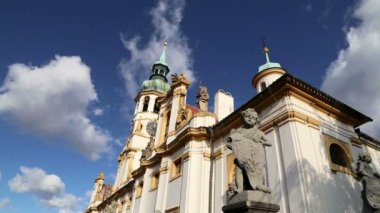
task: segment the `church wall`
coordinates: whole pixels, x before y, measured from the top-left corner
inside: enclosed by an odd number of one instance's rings
[[[348,146],[352,154],[354,163],[357,159],[357,155],[361,152],[357,147],[353,147],[349,139],[355,135],[352,126],[345,124],[326,114],[299,101],[292,105],[292,109],[296,110],[309,115],[317,117],[321,123],[319,130],[305,123],[294,122],[295,141],[294,141],[298,156],[297,160],[300,165],[301,186],[303,186],[305,193],[306,208],[311,212],[359,212],[361,208],[360,187],[360,182],[356,181],[352,175],[340,172],[332,172],[329,161],[328,153],[326,153],[325,142],[323,136],[325,134],[337,139]]]
[[[130,212],[135,213],[139,213],[139,209],[140,205],[141,197],[140,198],[134,199],[134,201],[132,205],[132,211]]]
[[[167,202],[165,208],[166,209],[168,209],[179,206],[180,204],[181,197],[181,193],[182,177],[178,177],[178,178],[171,180],[170,180],[168,185]]]
[[[181,191],[183,184],[183,179],[184,177],[182,172],[186,170],[184,162],[182,162],[181,169],[182,174],[179,176],[174,178],[173,175],[173,162],[176,160],[181,158],[185,150],[185,148],[180,148],[175,152],[171,155],[167,157],[168,161],[168,172],[167,174],[169,178],[167,178],[168,184],[167,182],[166,199],[166,203],[164,207],[164,210],[170,209],[175,207],[179,207],[180,205],[182,193]]]
[[[222,207],[225,203],[226,199],[225,194],[228,185],[227,180],[227,153],[231,154],[231,151],[227,150],[224,149],[224,141],[227,137],[222,137],[215,141],[213,141],[214,151],[213,155],[215,159],[213,160],[214,166],[214,170],[213,193],[213,206],[214,212],[222,212]],[[216,154],[216,153],[220,153],[221,154]]]
[[[275,155],[281,155],[283,159],[279,159],[275,157],[269,159],[276,159],[276,164],[279,163],[280,165],[281,172],[284,172],[284,180],[286,184],[287,191],[281,191],[284,200],[289,202],[288,207],[285,203],[284,211],[286,207],[289,208],[289,212],[306,212],[305,201],[303,189],[301,184],[301,180],[300,165],[298,164],[297,157],[296,148],[294,142],[294,136],[292,133],[292,127],[290,122],[285,124],[277,127],[279,128],[275,130],[275,134],[278,134],[277,139],[281,146],[282,151],[280,153],[280,149],[278,149],[278,153]],[[280,177],[278,174],[271,174],[268,167],[268,176]],[[275,180],[276,185],[281,184],[279,180]]]
[[[272,73],[269,75],[265,75],[265,76],[261,78],[259,82],[257,82],[256,89],[257,92],[260,93],[262,91],[276,80],[282,76],[284,74],[278,73]],[[265,88],[262,88],[261,85],[262,82],[265,82]]]
[[[205,155],[205,153],[209,153],[209,149],[207,146],[205,141],[191,141],[188,143],[189,149],[189,157],[182,158],[183,160],[182,188],[181,197],[186,199],[181,199],[181,212],[208,212],[209,198],[209,187],[210,165],[209,156]],[[196,206],[198,208],[193,208]]]
[[[278,126],[275,127],[266,132],[267,138],[271,141],[273,145],[265,149],[266,155],[266,184],[272,189],[272,193],[274,200],[274,202],[280,205],[280,212],[289,212],[289,200],[286,181],[285,169],[283,160],[282,145],[281,138],[280,140]]]
[[[216,123],[216,119],[214,117],[208,116],[197,116],[193,118],[190,122],[190,127],[196,127],[207,126],[211,126],[215,124]]]
[[[158,171],[158,166],[156,166],[152,168],[147,168],[145,173],[144,176],[144,183],[142,195],[140,203],[140,211],[138,212],[154,212],[155,203],[156,201],[157,189],[153,190],[152,191],[151,184],[152,174],[153,174]]]

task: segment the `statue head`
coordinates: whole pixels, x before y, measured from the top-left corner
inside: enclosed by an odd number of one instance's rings
[[[248,108],[240,113],[241,114],[241,118],[244,126],[248,127],[252,127],[256,125],[258,122],[258,115],[256,111],[252,108]]]
[[[200,84],[198,88],[197,99],[198,99],[197,101],[201,100],[206,101],[209,99],[209,96],[207,87],[201,84]]]
[[[372,159],[369,153],[367,152],[363,153],[359,155],[359,160],[367,163],[371,163]]]

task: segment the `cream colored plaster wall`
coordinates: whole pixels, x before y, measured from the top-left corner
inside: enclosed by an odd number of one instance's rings
[[[263,90],[262,89],[260,86],[261,83],[264,82],[266,83],[266,87],[267,87],[271,84],[276,80],[282,76],[283,74],[276,73],[272,73],[270,74],[269,74],[261,78],[259,82],[257,83],[256,88],[257,93],[259,93]]]
[[[173,180],[168,183],[168,195],[166,203],[165,209],[168,209],[179,206],[180,204],[181,198],[181,194],[182,176]]]
[[[232,95],[221,90],[218,90],[214,97],[214,111],[219,121],[223,119],[234,111],[234,99]]]
[[[183,179],[183,175],[180,176],[175,179],[172,179],[172,165],[173,161],[177,159],[182,156],[182,155],[185,151],[185,148],[181,148],[175,152],[171,155],[167,157],[168,161],[168,173],[166,194],[165,193],[166,200],[164,208],[164,210],[170,209],[171,208],[180,206],[181,196],[182,183]],[[181,172],[185,171],[185,164],[182,163]]]
[[[140,206],[141,197],[137,199],[134,199],[134,202],[132,206],[132,210],[130,210],[134,213],[140,213],[140,208],[139,210]]]
[[[214,125],[216,122],[216,118],[215,118],[211,116],[201,116],[199,117],[194,117],[190,122],[190,127],[195,127],[193,128],[200,127],[206,127]]]
[[[322,111],[315,108],[312,103],[308,104],[299,99],[292,97],[289,105],[289,109],[301,112],[320,121],[321,123],[319,129],[317,129],[304,123],[296,122],[291,122],[290,124],[293,134],[296,160],[300,171],[299,176],[300,184],[305,204],[305,211],[310,212],[359,212],[361,208],[360,185],[351,175],[339,172],[335,173],[331,171],[329,162],[323,139],[322,134],[327,134],[347,144],[353,153],[359,153],[358,149],[351,145],[350,138],[355,136],[354,130],[352,126],[345,124]],[[357,155],[353,155],[355,161]]]
[[[208,212],[209,198],[209,186],[210,164],[209,160],[205,160],[204,154],[205,152],[209,153],[210,151],[208,147],[206,142],[189,142],[189,149],[190,157],[183,162],[182,184],[183,182],[181,196],[187,199],[181,199],[181,212],[195,212],[193,213],[202,212]]]
[[[155,208],[156,211],[164,212],[166,204],[166,201],[168,196],[167,191],[168,193],[168,186],[170,175],[169,171],[168,170],[165,172],[161,172],[160,174],[158,186],[157,191],[156,201]],[[165,157],[162,161],[160,166],[162,167],[160,168],[168,168],[167,158]]]

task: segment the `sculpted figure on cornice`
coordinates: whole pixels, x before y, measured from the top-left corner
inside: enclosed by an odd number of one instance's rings
[[[180,73],[182,74],[180,74],[175,73],[171,75],[172,84],[174,84],[178,82],[183,80],[187,81],[187,79],[184,74]]]
[[[227,193],[229,198],[231,198],[237,194],[247,190],[256,191],[260,191],[267,194],[271,194],[271,190],[265,185],[264,173],[265,159],[264,146],[272,146],[271,142],[267,140],[265,134],[258,128],[259,122],[258,115],[253,108],[250,108],[240,113],[243,126],[237,129],[232,129],[229,136],[227,139],[227,147],[232,150],[236,157],[234,162],[236,166],[235,177],[235,185],[231,186]]]
[[[209,96],[207,87],[203,85],[199,85],[197,96],[196,95],[197,100],[197,104],[201,111],[208,111],[208,104]]]
[[[357,162],[357,166],[356,171],[358,175],[361,180],[363,187],[362,195],[363,203],[363,212],[367,213],[368,212],[375,212],[380,213],[380,174],[376,171],[374,171],[371,165],[372,159],[368,152],[360,154]]]

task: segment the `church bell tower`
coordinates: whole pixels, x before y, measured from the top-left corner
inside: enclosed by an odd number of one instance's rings
[[[145,80],[142,84],[141,88],[135,99],[136,104],[135,111],[131,124],[131,131],[125,146],[118,159],[118,170],[115,182],[114,189],[115,190],[125,184],[131,177],[131,172],[140,167],[140,160],[142,156],[142,152],[148,145],[154,141],[160,105],[158,99],[166,94],[171,89],[167,79],[167,75],[170,71],[169,67],[166,61],[166,53],[167,43],[165,42],[163,51],[158,61],[154,63],[151,69],[151,74],[148,80]]]

